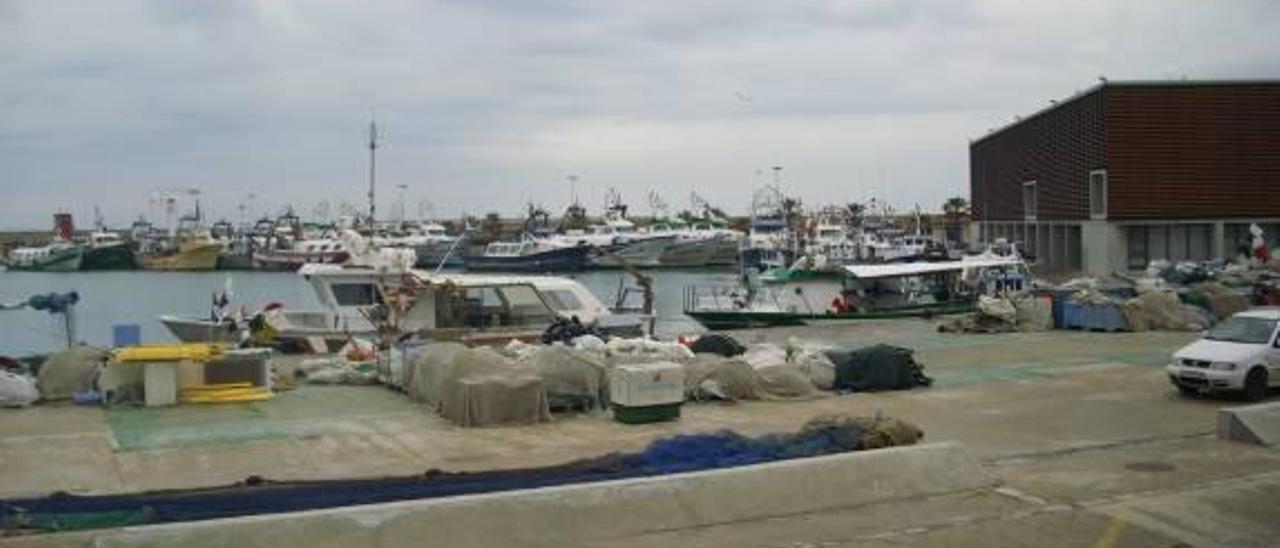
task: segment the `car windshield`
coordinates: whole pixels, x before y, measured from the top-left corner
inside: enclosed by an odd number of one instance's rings
[[[1265,344],[1269,342],[1277,321],[1260,318],[1236,316],[1228,319],[1217,325],[1206,334],[1205,338],[1211,340],[1256,344]]]

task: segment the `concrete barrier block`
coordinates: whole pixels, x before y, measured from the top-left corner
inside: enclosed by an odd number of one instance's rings
[[[1280,402],[1273,402],[1252,405],[1222,408],[1218,410],[1217,436],[1221,439],[1271,446],[1280,445]]]
[[[850,507],[893,500],[976,489],[996,484],[995,478],[955,442],[945,442],[776,462],[735,468],[518,491],[399,502],[301,512],[32,537],[32,541],[66,540],[65,546],[135,547],[152,546],[266,546],[299,545],[315,548],[334,546],[505,546],[571,545],[650,533]]]

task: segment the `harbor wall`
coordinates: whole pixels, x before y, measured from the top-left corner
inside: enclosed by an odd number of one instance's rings
[[[660,532],[852,507],[886,501],[976,489],[995,484],[995,479],[956,442],[947,442],[842,454],[691,473],[519,491],[194,522],[11,538],[0,544],[10,546],[95,546],[102,547],[183,546],[307,546],[311,548],[358,546],[527,546],[572,545]]]

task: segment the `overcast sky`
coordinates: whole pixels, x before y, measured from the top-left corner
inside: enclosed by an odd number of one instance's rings
[[[967,194],[967,140],[1096,83],[1097,79],[1280,77],[1280,1],[844,1],[611,1],[460,0],[456,1],[0,0],[0,228],[45,228],[55,210],[72,211],[83,226],[99,205],[109,224],[124,225],[141,213],[162,221],[154,199],[166,192],[197,187],[215,217],[273,213],[290,203],[307,216],[325,201],[334,215],[345,202],[364,209],[367,174],[366,126],[373,110],[384,133],[379,164],[379,213],[391,213],[403,184],[411,218],[429,201],[438,217],[497,210],[514,215],[531,199],[559,212],[571,198],[567,176],[576,173],[581,201],[598,213],[607,187],[616,187],[635,212],[646,213],[649,189],[675,207],[686,207],[692,189],[728,211],[746,212],[753,187],[781,165],[784,190],[809,204],[885,198],[900,208],[937,209],[947,196]]]

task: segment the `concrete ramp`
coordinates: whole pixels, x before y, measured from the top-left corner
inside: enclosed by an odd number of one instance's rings
[[[1280,445],[1280,402],[1272,402],[1252,405],[1219,409],[1218,414],[1217,436],[1222,439],[1252,443],[1268,446]]]
[[[45,546],[248,546],[305,546],[309,548],[365,546],[568,546],[645,534],[822,511],[921,496],[977,489],[995,484],[995,479],[955,443],[948,442],[851,453],[692,473],[508,492],[184,523],[6,539],[16,545]]]

